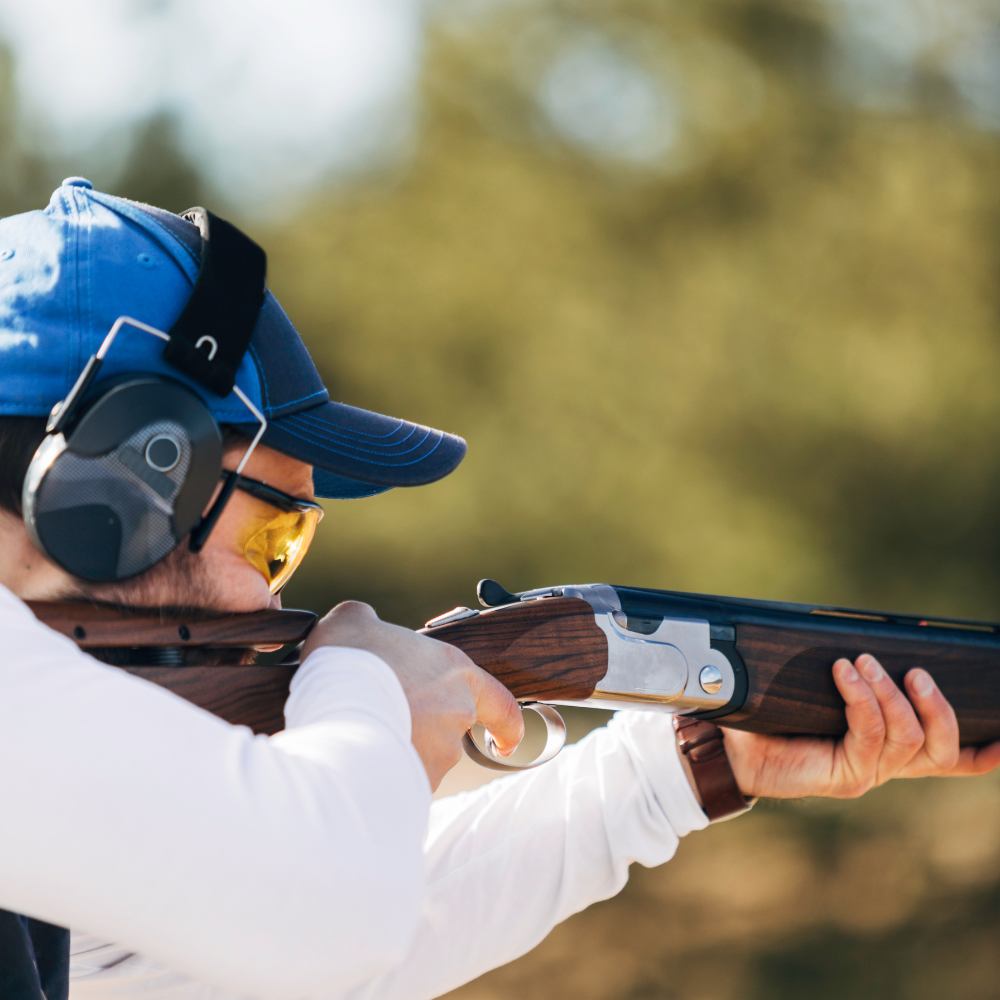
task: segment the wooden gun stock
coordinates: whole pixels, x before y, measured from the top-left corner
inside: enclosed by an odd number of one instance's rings
[[[305,638],[318,617],[307,610],[266,610],[249,614],[215,615],[150,611],[124,611],[111,606],[69,602],[27,602],[37,619],[93,653],[102,650],[131,650],[140,662],[121,665],[121,669],[163,687],[233,724],[245,725],[259,733],[271,734],[284,728],[284,705],[298,658],[276,664],[250,664],[212,663],[214,650],[222,660],[224,652],[237,648],[298,644]],[[170,665],[171,654],[193,648],[203,651],[205,662],[195,665]]]
[[[533,601],[484,613],[449,624],[422,629],[423,633],[460,648],[472,661],[497,678],[520,700],[545,701],[584,701],[592,695],[598,682],[606,675],[608,663],[608,642],[604,632],[596,625],[594,613],[586,601],[570,598],[554,598],[543,601]]]

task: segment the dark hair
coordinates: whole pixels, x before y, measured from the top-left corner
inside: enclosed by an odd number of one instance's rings
[[[23,481],[33,456],[45,435],[46,417],[20,417],[2,416],[0,420],[0,509],[19,517],[23,516],[21,502]]]

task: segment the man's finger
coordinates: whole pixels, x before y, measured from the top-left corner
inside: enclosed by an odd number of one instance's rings
[[[524,724],[520,707],[510,691],[491,675],[478,667],[473,667],[471,686],[476,705],[477,721],[487,729],[493,738],[497,750],[504,756],[511,754],[521,742],[524,734]]]
[[[976,776],[988,773],[1000,766],[1000,741],[984,747],[966,747],[961,749],[957,763],[947,774],[951,776]]]
[[[959,759],[959,736],[957,720],[954,711],[927,671],[915,667],[906,674],[904,683],[911,702],[918,713],[925,737],[923,750],[910,765],[901,771],[901,776],[919,776],[925,774],[946,772],[955,767]]]
[[[829,795],[833,797],[852,797],[861,795],[874,784],[885,737],[885,725],[879,703],[872,689],[848,659],[839,659],[834,663],[833,674],[836,685],[846,703],[846,715],[849,728],[844,738],[838,745],[834,755]]]
[[[876,781],[880,784],[894,776],[916,756],[924,745],[925,735],[912,705],[874,657],[869,654],[862,654],[855,663],[856,668],[867,682],[877,699],[885,723],[885,741],[880,756]]]

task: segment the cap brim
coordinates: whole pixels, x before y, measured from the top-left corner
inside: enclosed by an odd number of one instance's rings
[[[467,443],[461,438],[447,433],[336,402],[325,403],[271,420],[261,441],[269,447],[314,466],[314,484],[317,496],[327,498],[351,498],[375,495],[393,487],[423,485],[440,479],[452,472],[464,458]],[[241,431],[253,434],[257,428],[241,424]]]

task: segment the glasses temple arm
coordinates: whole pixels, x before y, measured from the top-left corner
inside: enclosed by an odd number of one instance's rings
[[[189,547],[190,551],[197,553],[201,551],[238,484],[241,472],[260,441],[268,425],[266,418],[238,386],[234,386],[233,391],[250,411],[259,421],[260,427],[240,461],[235,471],[227,471],[224,475],[223,487],[208,513],[204,515],[190,532]]]

